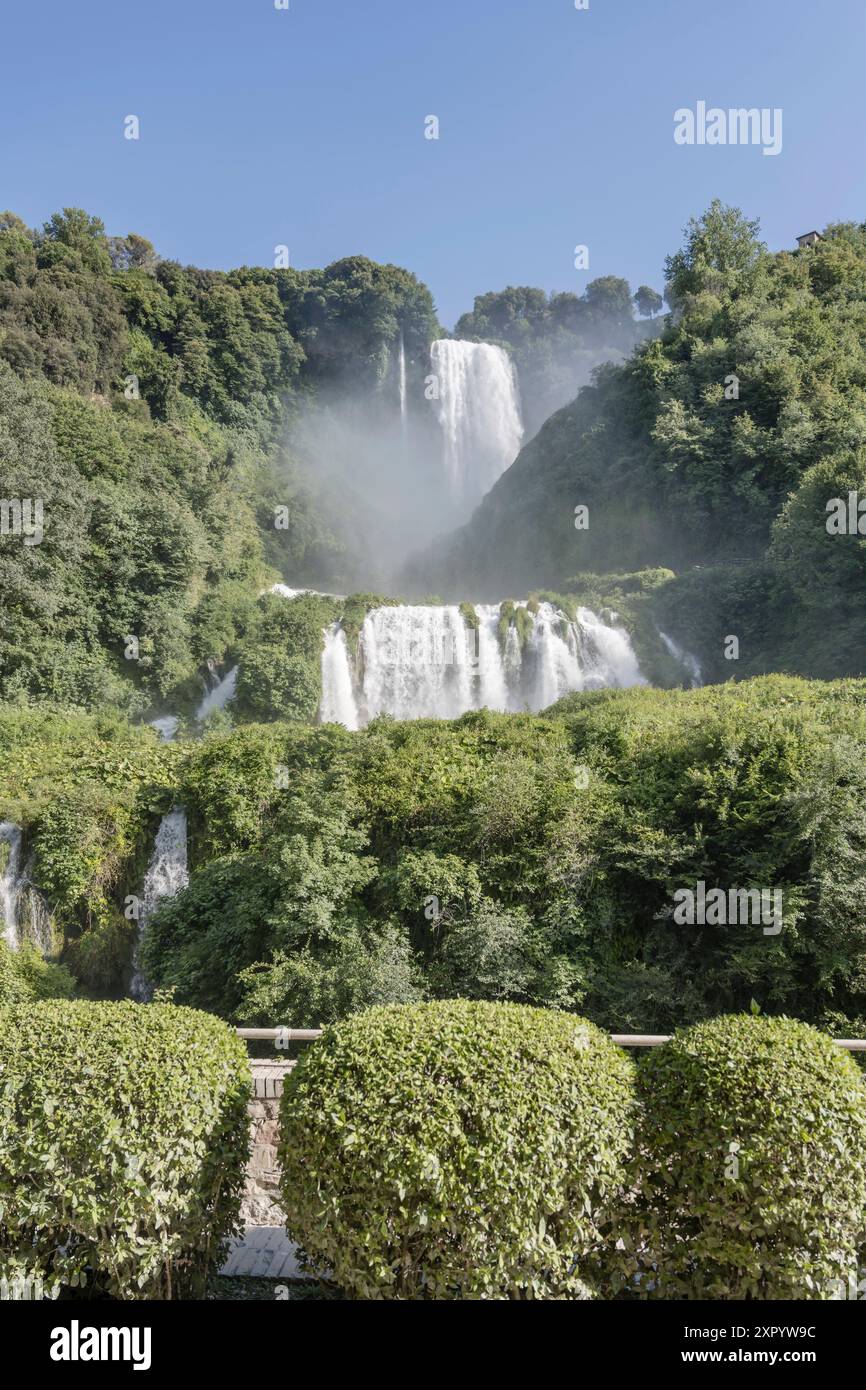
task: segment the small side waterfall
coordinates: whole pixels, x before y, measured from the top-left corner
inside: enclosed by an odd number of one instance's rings
[[[405,436],[407,426],[407,380],[405,346],[402,329],[400,335],[398,366],[398,380],[401,427]]]
[[[183,807],[174,807],[161,821],[156,837],[153,853],[145,875],[138,927],[138,941],[133,961],[133,973],[130,986],[131,996],[142,1003],[151,997],[151,990],[138,964],[139,947],[144,937],[147,923],[158,905],[165,898],[172,897],[188,885],[187,838],[187,817]]]
[[[663,643],[670,654],[683,668],[688,678],[692,689],[701,686],[703,682],[701,666],[695,657],[684,649],[673,639],[659,629],[659,635]]]
[[[484,707],[504,712],[540,711],[573,690],[646,684],[626,630],[606,623],[588,608],[579,608],[574,621],[549,603],[540,603],[532,613],[524,602],[505,610],[499,605],[474,605],[477,626],[469,627],[459,606],[400,605],[375,608],[367,614],[360,635],[357,664],[354,673],[344,635],[337,624],[326,632],[322,661],[323,692],[319,718],[356,729],[382,713],[398,719],[455,718],[467,710]]]
[[[340,723],[352,731],[358,729],[358,714],[353,689],[352,674],[345,634],[338,624],[334,624],[325,631],[321,660],[322,694],[319,717],[321,723]]]
[[[13,949],[17,949],[19,942],[19,921],[20,895],[25,882],[21,867],[22,832],[20,828],[10,822],[0,822],[0,842],[8,846],[8,857],[5,868],[0,879],[0,926],[7,944]]]
[[[513,461],[519,451],[523,434],[516,372],[508,355],[502,348],[486,343],[441,339],[434,342],[431,348],[431,367],[438,384],[438,416],[443,438],[443,465],[452,499],[467,506],[475,505]]]
[[[195,712],[195,720],[200,723],[213,711],[223,709],[234,697],[236,689],[239,668],[235,666],[207,692]]]
[[[11,822],[1,822],[0,827],[0,843],[8,846],[8,856],[5,868],[0,876],[0,928],[3,938],[12,949],[18,949],[26,942],[34,946],[44,955],[50,954],[52,949],[52,933],[51,914],[44,896],[32,881],[33,863],[32,855],[22,867],[22,830]]]

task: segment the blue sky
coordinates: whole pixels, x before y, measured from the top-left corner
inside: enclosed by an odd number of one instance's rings
[[[661,288],[663,256],[678,246],[684,223],[717,196],[760,218],[765,238],[774,249],[829,221],[866,218],[862,99],[866,5],[858,0],[590,0],[589,11],[576,11],[573,0],[290,0],[289,11],[277,11],[272,0],[89,0],[83,5],[43,0],[6,7],[0,104],[0,202],[37,226],[61,206],[78,205],[102,217],[110,233],[140,232],[165,256],[212,268],[273,263],[274,245],[288,244],[293,266],[318,266],[355,252],[408,266],[429,285],[448,328],[477,294],[513,283],[580,292],[591,277],[612,273]],[[686,147],[673,143],[673,112],[702,100],[709,105],[783,108],[783,149],[775,158],[752,146]],[[142,122],[139,142],[123,139],[123,119],[133,113]],[[572,251],[578,242],[590,248],[590,270],[575,271]],[[424,118],[433,113],[440,121],[439,141],[424,140]]]

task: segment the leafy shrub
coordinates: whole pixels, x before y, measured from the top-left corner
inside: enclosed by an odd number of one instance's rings
[[[334,1026],[304,1054],[284,1090],[281,1108],[282,1193],[289,1234],[301,1244],[311,1264],[328,1266],[340,1287],[362,1299],[559,1298],[587,1296],[604,1212],[620,1181],[632,1107],[632,1062],[594,1026],[576,1017],[516,1005],[450,1000],[437,1003],[377,1007]]]
[[[167,1299],[196,1295],[219,1265],[224,1241],[237,1222],[248,1144],[248,1068],[243,1045],[223,1023],[202,1013],[161,1005],[54,1001],[11,1005],[0,1010],[0,1276],[40,1278],[48,1294],[66,1285],[125,1299]]]
[[[628,1245],[628,1273],[641,1272],[639,1287],[644,1297],[730,1299],[828,1299],[858,1266],[857,1251],[866,1200],[866,1089],[854,1061],[827,1036],[793,1019],[727,1016],[685,1030],[645,1058],[638,1072],[638,1092],[644,1106],[636,1150],[638,1201]]]
[[[0,937],[0,1005],[25,1002],[33,1000],[70,997],[74,991],[74,981],[68,970],[63,966],[46,960],[36,948],[26,943],[15,951]]]

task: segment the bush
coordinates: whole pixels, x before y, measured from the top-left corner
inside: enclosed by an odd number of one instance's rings
[[[789,1019],[729,1015],[684,1030],[645,1058],[638,1072],[638,1091],[644,1108],[635,1157],[638,1193],[637,1218],[627,1242],[629,1275],[640,1271],[639,1288],[643,1297],[727,1300],[837,1298],[839,1283],[857,1270],[866,1194],[866,1087],[852,1058],[812,1027]]]
[[[224,1240],[236,1226],[248,1147],[248,1066],[244,1046],[221,1021],[191,1010],[159,1005],[55,1001],[8,1006],[0,1010],[0,1278],[40,1278],[47,1294],[66,1286],[128,1300],[194,1297],[220,1265]]]
[[[35,947],[25,942],[17,951],[13,949],[0,937],[0,1005],[52,998],[69,998],[74,992],[74,979],[65,967],[45,959]]]
[[[591,1291],[593,1259],[602,1242],[603,1211],[617,1189],[628,1139],[633,1093],[631,1060],[592,1025],[577,1017],[515,1005],[449,1000],[440,1003],[380,1006],[337,1024],[305,1052],[284,1090],[281,1108],[282,1195],[290,1235],[301,1244],[311,1266],[328,1267],[343,1290],[363,1299],[466,1299],[586,1297]]]

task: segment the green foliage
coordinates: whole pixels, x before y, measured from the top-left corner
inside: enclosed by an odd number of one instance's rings
[[[671,637],[698,656],[707,680],[782,670],[829,677],[864,672],[864,538],[826,534],[826,502],[856,487],[862,497],[866,423],[862,344],[866,328],[866,224],[829,226],[821,242],[807,250],[767,252],[754,222],[715,201],[701,218],[690,221],[682,248],[667,260],[668,295],[673,311],[662,328],[619,366],[604,365],[571,403],[548,419],[481,503],[468,526],[412,566],[416,583],[452,593],[528,591],[540,586],[569,592],[569,575],[668,566],[679,575],[650,605]],[[739,664],[724,660],[723,639],[732,632],[741,639]],[[589,527],[578,532],[573,525],[576,505],[589,507]]]
[[[74,979],[65,967],[46,960],[36,948],[26,943],[14,950],[0,937],[0,1005],[21,1004],[38,1000],[71,997],[74,992]]]
[[[428,998],[458,995],[581,1011],[609,1030],[658,1032],[757,1002],[767,1014],[789,1013],[849,1033],[865,1013],[866,937],[862,916],[866,851],[866,698],[862,682],[815,683],[778,677],[689,691],[609,690],[571,695],[543,716],[470,713],[453,722],[380,720],[359,733],[297,725],[248,726],[188,747],[178,796],[189,807],[193,856],[190,888],[162,908],[150,925],[144,954],[153,984],[178,988],[178,999],[248,1023],[312,1025],[382,996],[380,962],[390,959],[396,999],[412,987]],[[675,893],[700,881],[725,889],[756,887],[782,891],[785,923],[777,936],[752,923],[691,925],[674,920]]]
[[[651,1050],[637,1071],[641,1116],[632,1168],[637,1197],[625,1207],[623,1222],[630,1233],[622,1260],[628,1275],[640,1274],[635,1290],[645,1298],[724,1299],[829,1299],[845,1297],[859,1266],[866,1186],[862,1157],[866,1128],[866,1086],[853,1060],[826,1036],[790,1018],[723,1017],[676,1034],[670,1044]]]
[[[226,1238],[236,1229],[248,1146],[249,1068],[242,1043],[217,1019],[168,1006],[55,1001],[4,1006],[0,1018],[0,1277],[38,1277],[49,1295],[60,1288],[129,1300],[198,1297],[220,1264]]]
[[[152,706],[192,713],[204,664],[243,643],[257,594],[285,568],[293,573],[335,563],[348,545],[333,533],[285,440],[302,407],[339,386],[368,401],[385,389],[389,354],[400,334],[419,362],[437,328],[430,293],[408,271],[355,257],[318,272],[244,268],[229,273],[199,270],[160,259],[148,241],[137,234],[108,238],[101,222],[79,209],[66,209],[33,233],[13,213],[0,214],[0,471],[3,498],[40,498],[45,508],[44,540],[30,547],[14,535],[0,537],[0,700],[44,700],[140,713]],[[296,661],[279,670],[273,652],[241,691],[241,707],[258,717],[311,718],[315,708],[314,680]],[[288,526],[275,529],[276,507],[288,512]],[[138,656],[127,652],[131,635],[139,644]]]
[[[585,1020],[515,1006],[449,1001],[442,1003],[376,1008],[335,1026],[303,1054],[282,1093],[280,1155],[287,1228],[313,1265],[328,1267],[340,1287],[364,1299],[566,1298],[591,1296],[592,1261],[601,1245],[606,1210],[622,1179],[633,1106],[632,1064],[624,1053]]]

